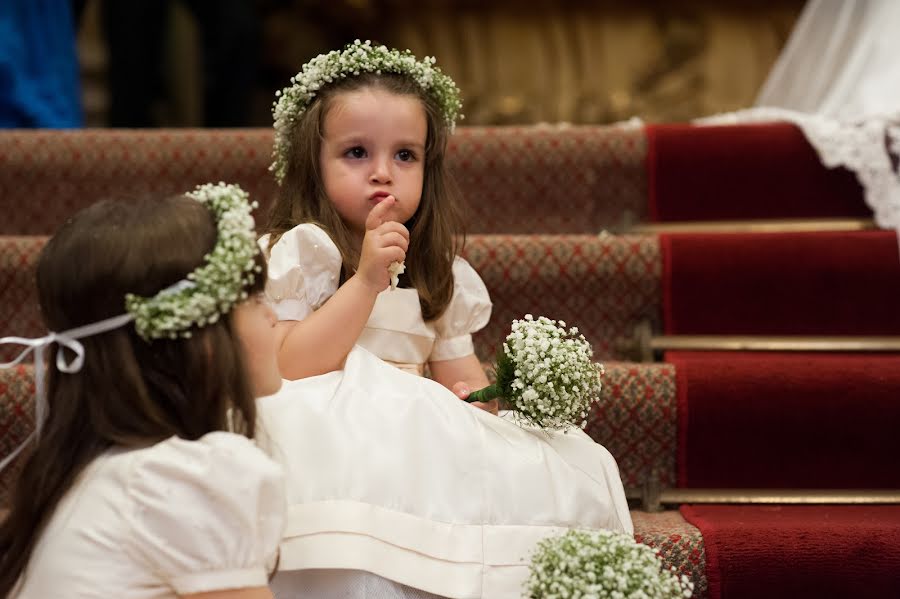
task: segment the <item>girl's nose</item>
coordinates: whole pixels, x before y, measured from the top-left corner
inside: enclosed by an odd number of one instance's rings
[[[369,182],[376,184],[388,184],[392,182],[391,171],[389,161],[383,160],[377,160],[372,162],[373,169],[369,177]]]

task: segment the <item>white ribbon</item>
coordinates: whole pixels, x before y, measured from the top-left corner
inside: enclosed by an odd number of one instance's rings
[[[55,342],[60,346],[56,354],[56,365],[58,370],[64,373],[76,373],[81,370],[84,360],[84,348],[79,339],[116,329],[134,320],[134,316],[130,314],[121,315],[58,333],[52,332],[43,337],[37,338],[8,337],[0,338],[0,345],[21,345],[25,347],[16,358],[9,362],[0,363],[0,369],[12,368],[22,362],[30,353],[34,352],[34,362],[36,397],[35,410],[36,429],[22,444],[0,462],[0,473],[33,440],[39,440],[49,409],[44,388],[45,367],[44,362],[44,349]],[[67,362],[63,347],[75,353],[73,359]]]

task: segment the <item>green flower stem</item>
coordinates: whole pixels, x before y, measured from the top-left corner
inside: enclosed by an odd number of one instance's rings
[[[503,396],[503,392],[497,384],[493,384],[479,390],[472,392],[465,401],[468,402],[487,402]]]

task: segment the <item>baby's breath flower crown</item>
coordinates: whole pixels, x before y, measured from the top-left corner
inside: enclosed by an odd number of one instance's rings
[[[190,337],[192,327],[202,327],[217,322],[221,315],[227,314],[234,306],[249,297],[246,290],[254,281],[260,269],[255,260],[258,250],[252,213],[255,203],[250,203],[248,194],[238,186],[220,183],[200,185],[187,196],[206,205],[215,217],[217,224],[217,238],[214,248],[205,256],[203,264],[187,275],[185,279],[149,298],[142,297],[131,294],[126,295],[126,311],[134,316],[136,332],[146,340],[162,338]]]
[[[452,132],[457,120],[462,119],[460,93],[452,79],[435,66],[436,58],[427,56],[419,62],[409,50],[400,51],[381,45],[374,47],[370,41],[356,40],[341,50],[336,50],[320,55],[306,63],[298,74],[291,78],[291,85],[276,93],[273,111],[275,132],[272,169],[279,184],[283,181],[286,172],[290,130],[297,119],[311,104],[319,90],[333,82],[364,73],[393,73],[409,77],[436,100],[441,109],[445,121]]]
[[[612,597],[624,599],[679,599],[691,597],[694,585],[688,578],[665,566],[651,547],[636,542],[630,535],[603,530],[589,531],[572,530],[561,536],[546,539],[538,544],[532,559],[529,578],[526,583],[525,596],[531,599],[590,599]]]

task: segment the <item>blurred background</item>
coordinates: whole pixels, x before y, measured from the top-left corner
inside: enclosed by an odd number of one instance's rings
[[[803,8],[804,0],[730,1],[703,0],[667,1],[490,0],[32,0],[64,12],[68,3],[76,43],[83,125],[90,127],[270,127],[273,96],[308,59],[360,37],[411,50],[417,55],[432,55],[462,89],[467,125],[529,124],[542,122],[611,123],[638,115],[649,121],[676,121],[751,106]]]

